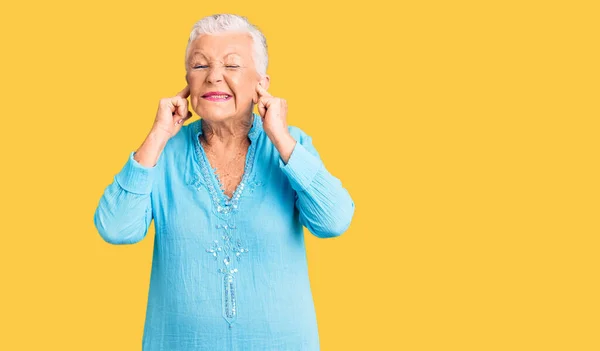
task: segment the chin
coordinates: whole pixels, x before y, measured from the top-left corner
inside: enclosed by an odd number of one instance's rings
[[[197,114],[201,117],[208,120],[213,121],[221,121],[229,119],[235,115],[235,111],[229,111],[228,109],[224,109],[212,107],[213,108],[201,108],[197,110]]]
[[[199,105],[194,110],[198,116],[209,121],[217,122],[222,121],[242,115],[246,115],[246,113],[252,113],[252,105],[249,105],[245,110],[246,112],[239,110],[237,111],[230,106],[207,106],[204,104]]]

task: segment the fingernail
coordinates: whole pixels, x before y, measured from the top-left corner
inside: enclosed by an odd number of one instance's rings
[[[183,121],[183,119],[179,119],[181,120],[178,120],[177,124],[181,124]]]

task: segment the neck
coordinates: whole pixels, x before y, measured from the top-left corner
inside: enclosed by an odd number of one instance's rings
[[[249,116],[245,116],[241,118],[236,118],[218,122],[211,122],[201,118],[201,125],[202,131],[201,140],[210,147],[216,147],[220,149],[225,149],[236,148],[247,143],[248,138],[248,134],[252,126],[254,117],[251,112]]]

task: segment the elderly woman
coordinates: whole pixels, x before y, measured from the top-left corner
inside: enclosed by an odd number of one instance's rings
[[[144,239],[152,218],[155,225],[155,239],[147,309],[143,339],[143,350],[261,350],[319,350],[319,340],[316,317],[308,275],[303,226],[319,238],[338,237],[349,227],[354,211],[354,203],[340,181],[328,172],[306,133],[286,123],[287,106],[285,100],[268,93],[270,78],[266,73],[268,59],[266,41],[262,33],[243,17],[232,15],[214,15],[202,19],[195,24],[190,35],[185,57],[187,86],[175,96],[160,101],[155,121],[146,139],[136,151],[130,153],[127,162],[104,192],[94,215],[95,225],[102,238],[111,244],[132,244]],[[202,119],[183,125],[192,115],[188,110],[188,96],[192,108]],[[255,104],[259,113],[253,113]]]

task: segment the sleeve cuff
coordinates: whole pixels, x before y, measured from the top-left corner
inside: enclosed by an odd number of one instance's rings
[[[297,191],[304,191],[308,188],[323,165],[320,159],[311,154],[300,142],[296,142],[295,146],[286,165],[280,157],[279,159],[279,165],[282,170],[287,176],[291,183],[292,188]]]
[[[128,161],[121,170],[115,177],[116,182],[125,190],[132,193],[141,194],[150,194],[153,184],[154,177],[157,169],[157,165],[150,167],[143,166],[134,159],[135,152],[131,152]]]

